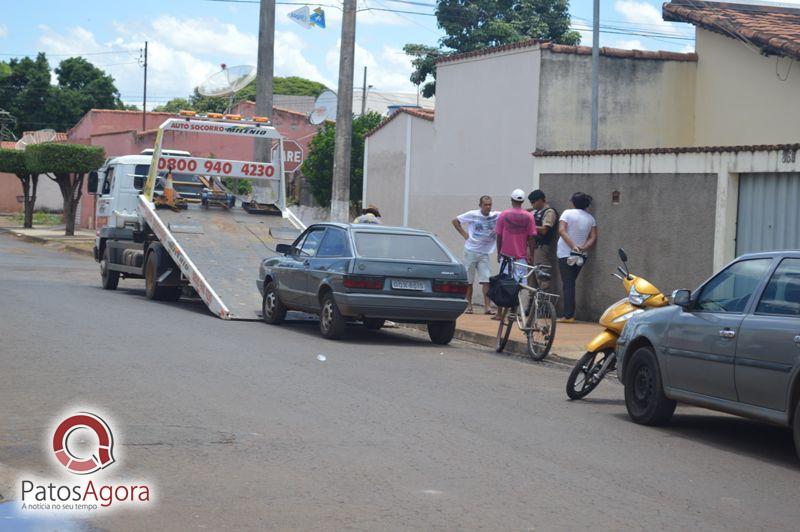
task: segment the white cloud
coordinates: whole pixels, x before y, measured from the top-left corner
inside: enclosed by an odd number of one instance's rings
[[[416,87],[408,80],[413,69],[410,58],[400,49],[385,46],[377,55],[355,43],[355,80],[361,80],[364,66],[368,68],[367,83],[379,91],[393,91],[416,92]],[[329,71],[338,73],[340,41],[326,53],[326,65]]]
[[[623,16],[626,22],[642,26],[645,30],[678,35],[686,33],[682,26],[674,23],[667,22],[663,20],[661,10],[653,5],[645,1],[633,0],[617,0],[614,5],[614,9]]]
[[[165,15],[157,18],[148,25],[140,27],[118,23],[113,25],[116,35],[109,42],[99,43],[93,33],[82,27],[68,28],[63,33],[46,26],[40,26],[39,49],[50,55],[85,53],[89,60],[112,75],[124,101],[128,103],[140,103],[142,95],[142,70],[137,61],[142,43],[148,39],[148,107],[161,104],[173,97],[188,97],[195,87],[211,74],[219,69],[219,63],[256,65],[257,36],[241,32],[235,25],[221,23],[213,18],[179,19]],[[275,74],[279,76],[301,76],[333,86],[332,82],[324,77],[316,66],[304,58],[303,51],[307,45],[292,31],[275,31]],[[59,56],[50,65],[56,66]]]
[[[644,50],[648,49],[640,40],[636,39],[622,39],[618,40],[615,40],[610,43],[609,46],[615,48],[627,49]]]
[[[6,25],[2,24],[0,24],[0,38],[3,38],[8,36],[8,30]]]

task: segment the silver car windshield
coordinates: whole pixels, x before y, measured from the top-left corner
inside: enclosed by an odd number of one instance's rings
[[[428,235],[361,232],[356,232],[354,236],[356,248],[359,256],[367,258],[434,262],[450,262],[450,257],[434,239]]]

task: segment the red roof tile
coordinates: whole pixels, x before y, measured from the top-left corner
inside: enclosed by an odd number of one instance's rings
[[[531,48],[538,46],[544,50],[548,50],[554,53],[562,53],[582,55],[591,55],[593,49],[588,46],[577,46],[557,44],[552,42],[531,39],[509,44],[462,53],[443,56],[436,60],[437,64],[493,54],[516,49]],[[686,61],[697,61],[697,55],[693,53],[681,53],[665,51],[654,51],[634,50],[600,47],[600,54],[607,57],[640,59]]]
[[[429,121],[434,121],[434,117],[435,113],[433,109],[428,109],[408,107],[401,107],[391,115],[385,119],[377,126],[366,134],[367,137],[372,135],[389,123],[402,113],[404,113],[416,118],[420,118]]]
[[[663,19],[669,21],[687,22],[703,28],[732,38],[751,43],[766,53],[800,58],[800,9],[776,6],[709,2],[696,0],[677,0],[663,5]]]
[[[535,157],[555,157],[588,156],[627,155],[660,154],[701,153],[717,153],[750,151],[748,152],[763,151],[781,151],[788,150],[795,151],[800,150],[800,144],[761,145],[717,146],[666,147],[652,148],[614,149],[548,151],[542,150],[531,153]]]

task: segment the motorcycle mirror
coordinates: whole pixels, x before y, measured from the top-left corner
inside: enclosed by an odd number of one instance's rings
[[[627,255],[623,248],[619,248],[618,253],[620,259],[623,263],[627,263],[628,259]]]

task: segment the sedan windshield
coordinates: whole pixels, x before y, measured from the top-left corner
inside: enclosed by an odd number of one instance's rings
[[[450,257],[434,239],[428,235],[408,234],[397,234],[373,232],[355,232],[355,243],[359,256],[367,258],[438,262],[450,262]]]

